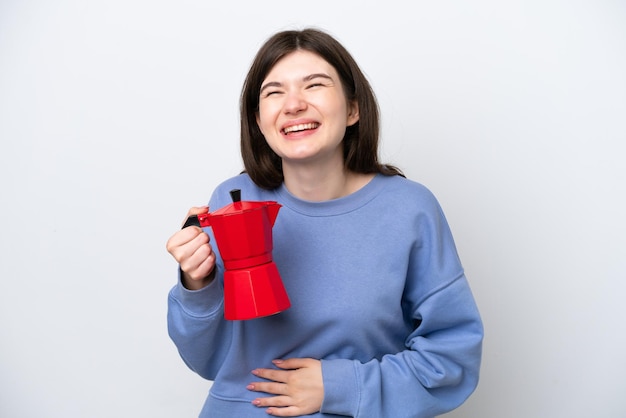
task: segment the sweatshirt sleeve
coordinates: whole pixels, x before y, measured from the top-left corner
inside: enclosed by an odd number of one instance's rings
[[[232,322],[224,320],[223,266],[218,259],[216,265],[216,274],[214,280],[207,286],[202,289],[193,291],[185,288],[181,281],[181,272],[179,266],[177,283],[170,291],[168,297],[168,311],[167,315],[168,333],[177,348],[182,359],[190,369],[206,379],[213,380],[222,365],[231,341],[232,329]],[[224,204],[225,196],[229,196],[228,192],[224,192],[225,186],[221,184],[213,193],[209,202],[209,208],[221,208]],[[211,242],[216,243],[210,228],[204,228],[205,232],[209,234]]]
[[[177,284],[171,289],[168,298],[168,307],[167,320],[169,336],[176,346],[181,357],[190,369],[206,379],[213,380],[220,366],[228,348],[227,344],[231,330],[230,324],[223,319],[223,286],[219,271],[212,283],[200,290],[192,291],[185,288],[179,279]]]
[[[416,239],[408,261],[407,274],[402,304],[405,318],[413,323],[413,329],[405,339],[404,350],[362,362],[352,359],[334,359],[322,360],[325,395],[321,412],[359,418],[371,417],[390,418],[427,418],[442,414],[454,409],[463,403],[477,386],[482,352],[483,327],[477,307],[465,276],[445,217],[434,197],[430,197],[429,209],[421,212],[414,220]]]

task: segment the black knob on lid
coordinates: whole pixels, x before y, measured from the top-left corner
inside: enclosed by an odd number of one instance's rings
[[[231,198],[233,202],[240,202],[241,200],[241,190],[239,189],[234,189],[230,191]]]

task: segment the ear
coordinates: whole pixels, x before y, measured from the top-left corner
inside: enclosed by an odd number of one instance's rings
[[[348,103],[348,104],[347,126],[352,126],[358,122],[359,120],[359,109],[358,104],[356,100],[353,101],[349,102]]]

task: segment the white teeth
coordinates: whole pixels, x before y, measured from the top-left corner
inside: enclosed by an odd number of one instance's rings
[[[306,130],[313,129],[317,128],[320,125],[317,123],[308,123],[306,124],[300,124],[291,126],[284,128],[284,133],[288,133]]]

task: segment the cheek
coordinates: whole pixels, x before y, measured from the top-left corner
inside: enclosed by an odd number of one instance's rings
[[[267,135],[269,132],[269,128],[267,123],[261,118],[260,117],[257,121],[257,124],[262,134],[267,137]]]
[[[275,119],[274,114],[275,116],[275,110],[271,105],[267,105],[260,106],[259,110],[256,115],[257,124],[262,132],[264,133],[273,126]]]
[[[268,119],[266,113],[260,111],[257,115],[257,124],[260,130],[265,136],[268,131]]]

